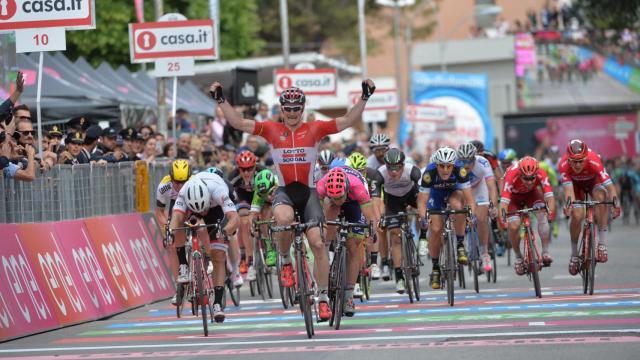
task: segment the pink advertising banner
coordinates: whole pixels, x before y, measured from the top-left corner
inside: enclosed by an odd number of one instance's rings
[[[2,271],[0,271],[0,342],[9,339],[58,327],[59,323],[55,313],[54,304],[47,287],[40,275],[36,263],[32,262],[26,249],[26,245],[19,235],[18,228],[15,224],[0,224],[0,231],[2,235],[2,246],[0,250],[0,264]]]
[[[151,300],[156,300],[169,297],[173,295],[175,291],[172,280],[167,274],[166,268],[155,245],[146,230],[143,217],[139,214],[130,214],[128,215],[118,215],[114,223],[118,240],[122,243],[124,248],[137,270],[138,278],[143,287]]]
[[[578,138],[584,140],[588,146],[596,151],[606,158],[618,157],[623,155],[632,156],[636,154],[637,115],[632,113],[614,114],[555,117],[547,119],[547,127],[536,132],[537,140],[548,140],[550,145],[558,145],[562,150],[571,139]]]
[[[52,224],[63,251],[64,262],[71,268],[73,276],[84,302],[85,307],[92,310],[97,318],[116,313],[123,309],[115,297],[113,288],[106,276],[105,270],[98,260],[96,249],[82,220],[66,221]]]
[[[62,243],[67,241],[56,234],[52,223],[32,223],[28,224],[18,224],[18,229],[30,262],[34,267],[34,273],[44,281],[45,286],[43,291],[47,292],[52,300],[50,303],[60,324],[65,325],[73,324],[85,320],[99,318],[96,310],[92,307],[87,307],[86,301],[88,297],[86,292],[81,293],[82,282],[80,276],[66,259],[64,255],[66,251],[62,247]]]
[[[515,35],[515,61],[516,77],[524,77],[526,70],[535,67],[536,63],[536,58],[535,41],[532,35],[528,33],[519,33]]]

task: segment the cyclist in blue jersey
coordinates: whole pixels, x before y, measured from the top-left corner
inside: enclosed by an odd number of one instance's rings
[[[456,165],[457,155],[456,150],[449,147],[442,147],[433,154],[433,162],[429,164],[423,174],[421,179],[417,204],[419,220],[426,217],[427,210],[445,210],[448,203],[453,210],[461,210],[465,203],[470,205],[472,217],[476,210],[476,203],[472,193],[467,170],[462,165]],[[442,244],[440,238],[445,223],[441,215],[430,216],[429,249],[432,260],[432,270],[430,282],[433,289],[437,289],[441,287],[440,277],[439,258]],[[464,246],[465,224],[465,215],[455,215],[456,219],[454,224],[457,241],[457,256],[460,264],[467,264],[467,258]]]

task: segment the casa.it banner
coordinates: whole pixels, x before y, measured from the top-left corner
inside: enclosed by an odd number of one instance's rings
[[[442,121],[447,123],[440,124],[429,121],[415,121],[401,125],[400,134],[406,136],[410,134],[414,142],[413,148],[422,151],[429,144],[456,146],[462,143],[477,139],[483,141],[487,149],[493,149],[493,131],[488,113],[488,80],[485,74],[466,74],[431,72],[413,72],[411,80],[415,104],[446,108],[447,115]]]
[[[173,277],[169,270],[168,251],[157,245],[162,243],[156,237],[160,234],[155,222],[146,220],[138,213],[53,223],[0,224],[0,231],[3,235],[3,245],[0,254],[0,342],[19,337],[65,326],[103,318],[131,308],[169,297],[174,293]]]

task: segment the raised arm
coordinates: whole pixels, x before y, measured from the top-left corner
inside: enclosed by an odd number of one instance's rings
[[[218,105],[224,114],[225,118],[234,129],[249,133],[253,133],[256,121],[248,119],[243,119],[240,115],[226,100],[223,93],[222,85],[217,81],[210,85],[209,91],[212,98],[217,101]]]
[[[339,132],[340,131],[353,126],[357,124],[361,117],[366,105],[366,103],[370,97],[374,92],[376,87],[374,83],[370,78],[362,82],[362,92],[360,100],[343,116],[336,119],[337,128]]]

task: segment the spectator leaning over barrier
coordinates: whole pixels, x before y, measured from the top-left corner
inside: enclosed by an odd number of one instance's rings
[[[126,159],[121,160],[124,161],[133,161],[140,160],[137,156],[138,151],[135,150],[143,147],[138,145],[137,141],[142,141],[142,136],[134,128],[130,127],[120,132],[120,134],[124,140],[123,147],[123,151],[125,154]]]
[[[31,121],[31,114],[29,108],[23,104],[14,108],[14,115],[15,131],[13,135],[14,138],[21,147],[18,149],[18,154],[23,158],[21,161],[25,162],[27,157],[26,149],[30,146],[36,149],[36,132]],[[48,152],[44,152],[42,156],[46,159],[54,159],[49,161],[44,161],[37,157],[35,159],[40,170],[42,172],[49,169],[52,165],[51,161],[55,161],[52,153]]]
[[[5,128],[0,127],[0,173],[6,178],[15,178],[16,180],[27,181],[33,181],[35,178],[35,148],[29,146],[24,149],[27,157],[27,167],[23,169],[21,166],[11,162],[11,158],[14,152],[14,147],[21,147],[11,141],[4,129]]]
[[[117,146],[116,142],[118,137],[117,131],[113,128],[110,127],[103,130],[101,134],[100,140],[97,146],[96,157],[98,163],[108,162],[111,163],[122,161],[125,157],[123,151],[116,151]]]
[[[60,154],[58,162],[59,164],[76,165],[90,162],[87,158],[81,157],[82,144],[84,144],[84,140],[82,136],[82,133],[78,131],[69,132],[65,140],[65,150]]]

